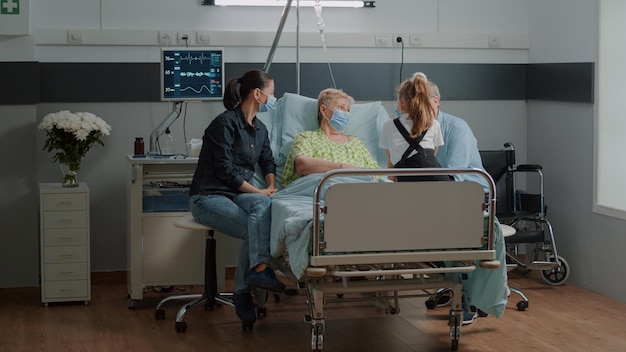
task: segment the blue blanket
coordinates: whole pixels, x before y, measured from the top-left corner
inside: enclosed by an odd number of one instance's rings
[[[298,178],[287,187],[281,190],[272,196],[272,219],[270,249],[273,258],[279,258],[287,253],[290,269],[297,279],[301,279],[308,264],[311,251],[311,242],[313,222],[313,213],[314,191],[324,173],[316,173]],[[343,182],[382,182],[367,176],[338,176],[325,183],[322,193],[332,184]]]

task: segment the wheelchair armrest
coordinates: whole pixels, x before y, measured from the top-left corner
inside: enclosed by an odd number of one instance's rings
[[[516,165],[514,170],[512,171],[535,171],[542,170],[542,166],[541,165],[533,164],[523,164],[521,165]]]

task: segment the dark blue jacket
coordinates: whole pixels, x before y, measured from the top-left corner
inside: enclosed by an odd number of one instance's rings
[[[201,194],[222,194],[231,197],[242,192],[238,190],[244,181],[250,181],[255,171],[257,162],[264,176],[277,171],[271,152],[267,128],[260,120],[255,117],[252,126],[248,124],[239,104],[235,109],[225,111],[214,119],[206,129],[203,138],[203,143],[198,162],[190,189],[190,195]]]

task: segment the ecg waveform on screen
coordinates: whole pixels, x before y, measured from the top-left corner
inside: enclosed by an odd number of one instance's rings
[[[166,98],[177,98],[186,99],[220,97],[222,96],[222,59],[221,52],[218,53],[209,51],[201,52],[174,51],[165,53],[162,55],[163,63],[163,69],[162,73],[164,80],[163,92]]]
[[[205,56],[203,52],[195,56],[190,53],[186,55],[177,53],[172,56],[168,55],[165,55],[164,59],[167,63],[167,61],[177,61],[181,62],[186,61],[187,65],[198,64],[203,65],[205,61],[209,61],[213,60],[213,56]],[[197,63],[193,61],[198,61]]]

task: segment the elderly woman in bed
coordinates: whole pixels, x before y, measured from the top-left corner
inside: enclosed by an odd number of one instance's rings
[[[318,99],[318,121],[320,128],[316,130],[300,132],[295,138],[286,161],[281,185],[286,186],[301,176],[305,176],[314,173],[321,173],[340,168],[379,168],[378,164],[373,158],[363,143],[358,137],[344,134],[343,132],[348,124],[350,116],[350,109],[355,100],[343,91],[338,89],[329,88],[320,92]]]

